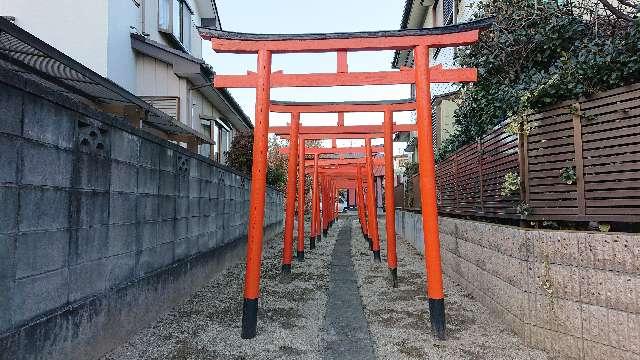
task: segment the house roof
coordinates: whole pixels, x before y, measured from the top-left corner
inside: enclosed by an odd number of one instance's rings
[[[402,18],[400,26],[400,29],[408,29],[410,19],[412,14],[416,14],[413,11],[415,0],[406,0]],[[401,52],[409,52],[406,50],[401,51],[396,49],[392,62],[392,68],[399,68],[400,66],[398,63]],[[420,2],[421,7],[424,2]]]
[[[460,95],[460,90],[457,90],[453,91],[437,95],[432,96],[432,106],[435,106],[439,104],[444,100],[446,100],[454,98]]]
[[[4,18],[0,17],[0,66],[42,83],[60,92],[94,105],[115,105],[122,106],[133,105],[143,110],[147,115],[142,123],[146,125],[170,134],[194,136],[202,142],[211,143],[211,139],[172,118],[110,80],[100,75],[21,28]]]
[[[400,27],[400,29],[406,29],[409,19],[411,11],[412,5],[413,7],[414,0],[406,0]]]
[[[219,18],[218,14],[217,7],[215,0],[193,0],[197,7],[200,12],[201,17],[206,18],[216,18],[219,24]]]

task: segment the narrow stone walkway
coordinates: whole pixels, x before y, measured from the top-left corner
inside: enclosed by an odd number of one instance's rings
[[[364,315],[362,302],[358,290],[357,280],[351,255],[351,218],[346,218],[343,226],[339,229],[331,260],[330,275],[330,284],[328,296],[324,341],[324,359],[375,359],[374,349],[368,327],[367,321]]]

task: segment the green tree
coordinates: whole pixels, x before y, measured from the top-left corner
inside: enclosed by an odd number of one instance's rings
[[[284,192],[286,188],[287,179],[288,159],[288,155],[281,153],[282,145],[277,138],[271,137],[269,141],[267,178],[266,183]]]
[[[454,115],[455,127],[454,134],[445,141],[437,152],[437,158],[441,159],[464,145],[479,139],[503,120],[523,120],[528,113],[565,100],[574,99],[597,92],[640,81],[640,23],[637,18],[640,7],[634,1],[624,1],[632,6],[625,6],[622,1],[616,8],[618,13],[612,12],[607,0],[544,1],[540,0],[485,0],[479,6],[476,17],[495,16],[495,24],[481,35],[478,43],[459,51],[457,60],[461,66],[478,68],[479,78],[476,83],[463,85],[459,107]]]
[[[244,174],[249,175],[251,174],[253,159],[253,134],[250,132],[245,132],[241,131],[234,136],[229,149],[226,153],[226,162],[228,166]]]
[[[253,134],[249,132],[240,132],[234,136],[228,152],[226,153],[227,165],[240,172],[250,176],[252,170],[253,158]],[[286,188],[287,168],[287,155],[279,153],[282,146],[276,138],[270,138],[268,146],[267,169],[267,176],[266,183],[282,191]]]

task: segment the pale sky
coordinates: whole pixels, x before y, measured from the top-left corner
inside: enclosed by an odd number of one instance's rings
[[[317,33],[386,30],[399,29],[405,0],[327,0],[311,1],[289,0],[216,0],[223,30],[253,33]],[[304,101],[390,100],[410,98],[410,85],[395,85],[393,86],[373,86],[318,88],[287,88],[271,89],[271,100]],[[273,56],[272,71],[282,70],[287,73],[336,72],[336,57],[335,53],[318,54],[277,54]],[[212,51],[208,42],[204,42],[204,59],[220,74],[244,74],[247,70],[256,71],[256,55],[217,54]],[[358,52],[349,54],[349,71],[374,71],[391,70],[392,50],[382,52]],[[247,115],[253,119],[255,110],[255,89],[229,89]],[[366,114],[354,113],[345,115],[345,125],[368,124],[381,124],[384,116],[380,113],[372,113]],[[336,125],[337,115],[325,114],[302,114],[301,119],[303,125]],[[289,118],[287,114],[270,113],[270,125],[285,125]],[[395,113],[394,120],[398,123],[409,123],[409,113]],[[339,141],[338,146],[360,146],[363,142],[355,141]],[[398,149],[405,147],[398,144],[394,152],[398,155]]]

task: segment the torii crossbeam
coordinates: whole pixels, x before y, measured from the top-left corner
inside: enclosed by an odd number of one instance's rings
[[[323,34],[277,35],[247,34],[200,28],[201,37],[211,41],[213,49],[219,53],[257,53],[257,72],[244,75],[215,75],[214,87],[248,87],[256,89],[256,102],[251,192],[242,325],[242,338],[254,338],[256,330],[262,248],[267,160],[267,152],[271,87],[285,86],[328,86],[394,84],[415,84],[421,199],[422,206],[426,273],[431,325],[436,336],[443,339],[445,334],[444,293],[443,289],[435,185],[435,168],[432,144],[431,103],[430,83],[434,81],[450,82],[461,81],[475,81],[477,74],[475,69],[451,69],[429,68],[429,48],[470,45],[478,40],[480,30],[489,26],[492,20],[484,19],[468,23],[436,28],[409,30]],[[413,50],[415,65],[413,69],[372,73],[349,72],[347,57],[349,51],[375,51],[380,50]],[[315,53],[320,52],[337,52],[337,72],[333,74],[284,74],[280,72],[272,73],[272,53]]]

